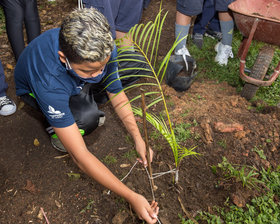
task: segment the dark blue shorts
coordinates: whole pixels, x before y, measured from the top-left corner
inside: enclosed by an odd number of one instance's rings
[[[204,0],[177,0],[177,11],[185,15],[192,16],[198,15],[198,14],[202,13],[203,5]],[[216,11],[228,11],[228,6],[230,3],[234,1],[235,0],[213,0],[214,2]]]
[[[115,39],[116,35],[115,31],[128,32],[135,24],[139,23],[142,13],[144,4],[144,0],[83,0],[84,5],[88,8],[93,7],[97,8],[100,12],[104,14],[108,21],[111,27],[111,31]]]

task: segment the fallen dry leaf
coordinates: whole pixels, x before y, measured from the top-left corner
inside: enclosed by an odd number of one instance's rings
[[[121,164],[120,166],[121,168],[125,168],[130,166],[130,164]]]
[[[39,140],[36,138],[35,138],[33,143],[34,145],[34,146],[38,147],[40,144]]]
[[[28,191],[29,191],[29,192],[34,194],[35,193],[38,191],[33,183],[29,180],[27,180],[26,186],[23,188]]]
[[[15,69],[14,68],[11,64],[6,64],[6,67],[11,70]]]

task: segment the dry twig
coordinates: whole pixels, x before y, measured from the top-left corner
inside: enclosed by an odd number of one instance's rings
[[[190,214],[185,208],[180,197],[178,195],[178,200],[180,204],[183,211],[188,218],[188,219],[192,220],[195,224],[199,224],[198,223]]]

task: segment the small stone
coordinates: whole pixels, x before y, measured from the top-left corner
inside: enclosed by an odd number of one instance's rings
[[[38,219],[43,220],[44,216],[42,210],[39,210],[39,212],[37,216]]]

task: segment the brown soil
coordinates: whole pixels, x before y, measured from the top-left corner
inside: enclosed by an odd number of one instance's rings
[[[185,215],[177,198],[180,197],[185,208],[193,217],[200,211],[212,211],[213,206],[222,206],[227,198],[241,206],[255,195],[255,191],[240,187],[240,183],[232,181],[225,182],[217,175],[213,174],[210,166],[219,164],[224,156],[233,164],[249,165],[257,168],[266,167],[276,167],[280,158],[280,147],[279,143],[280,121],[279,110],[272,107],[265,108],[263,112],[259,112],[249,103],[238,95],[234,88],[225,83],[217,83],[212,81],[197,79],[187,92],[179,93],[168,87],[164,87],[173,120],[175,126],[184,123],[190,123],[189,131],[191,138],[181,143],[187,147],[196,146],[196,150],[201,156],[185,158],[181,164],[179,186],[174,187],[172,183],[173,177],[170,173],[154,180],[158,188],[155,195],[160,207],[159,216],[163,223],[181,223],[178,214]],[[0,37],[1,57],[9,86],[8,94],[16,101],[18,108],[17,112],[9,117],[0,117],[0,223],[47,223],[39,210],[43,208],[50,223],[138,223],[142,223],[131,210],[129,206],[124,200],[113,193],[108,196],[106,189],[81,172],[68,156],[61,157],[61,154],[52,148],[48,137],[41,124],[42,117],[23,104],[15,95],[15,88],[13,80],[13,68],[15,64],[5,32]],[[91,152],[106,163],[116,176],[122,178],[129,170],[134,163],[136,158],[133,152],[134,147],[127,133],[110,106],[102,106],[107,118],[105,125],[84,138]],[[46,0],[38,0],[43,31],[59,25],[61,20],[76,5],[76,1],[58,1],[56,5],[48,4]],[[149,129],[151,138],[150,142],[155,152],[155,156],[152,165],[154,172],[166,171],[174,167],[174,161],[171,150],[163,139],[155,137]],[[138,164],[125,182],[128,186],[151,200],[152,197],[146,171]],[[173,32],[174,26],[175,0],[166,0],[163,7],[169,11],[162,40],[161,56],[166,53],[174,39]],[[154,0],[144,13],[143,20],[152,20],[158,11],[159,1]],[[251,151],[255,146],[263,149],[267,159],[261,159],[256,152]],[[72,173],[81,175],[77,180],[68,176]],[[108,155],[116,158],[117,162],[108,159]],[[160,107],[154,107],[153,111],[160,112]],[[126,220],[117,222],[117,218]]]

